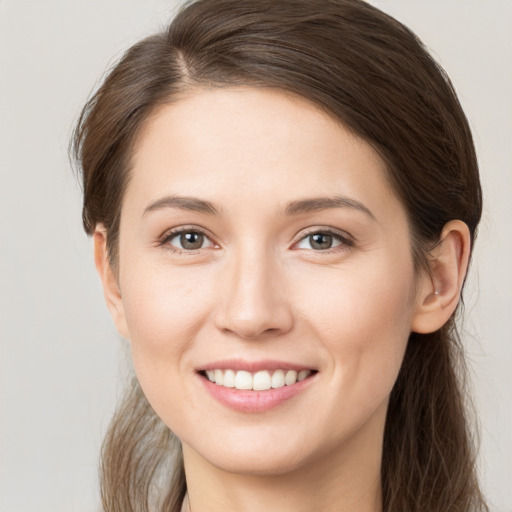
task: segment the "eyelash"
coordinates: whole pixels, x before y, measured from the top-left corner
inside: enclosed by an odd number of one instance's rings
[[[316,228],[308,231],[302,235],[300,239],[293,243],[294,246],[311,236],[317,234],[330,236],[334,239],[341,243],[340,245],[324,250],[320,250],[308,249],[313,252],[325,254],[346,250],[354,246],[354,240],[347,234],[328,228]],[[177,248],[169,244],[171,240],[182,234],[189,233],[196,233],[201,235],[208,239],[212,245],[215,245],[210,236],[202,229],[194,227],[187,228],[180,227],[166,233],[158,244],[173,253],[193,255],[203,248],[192,250],[186,250]]]
[[[315,228],[310,230],[303,234],[299,240],[293,244],[294,246],[311,236],[317,234],[330,236],[341,244],[330,249],[321,250],[317,250],[311,249],[313,253],[329,254],[346,250],[354,246],[354,240],[348,234],[335,230],[331,228]]]
[[[212,243],[212,245],[215,245],[211,238],[204,230],[194,227],[180,227],[165,233],[159,244],[161,246],[173,253],[183,254],[190,255],[195,255],[201,249],[193,250],[188,250],[180,249],[169,244],[171,240],[182,234],[189,233],[196,233],[202,235]]]

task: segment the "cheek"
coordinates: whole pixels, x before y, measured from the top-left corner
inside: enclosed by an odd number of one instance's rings
[[[195,279],[190,279],[191,272],[156,265],[152,263],[138,267],[134,264],[130,267],[131,271],[124,281],[123,301],[130,338],[130,347],[134,369],[143,392],[158,416],[181,437],[187,433],[190,428],[190,418],[201,418],[201,413],[191,398],[190,389],[184,384],[190,373],[190,354],[202,326],[208,317],[209,311],[207,305],[211,303],[211,286],[205,285],[206,276],[202,275],[201,271],[195,272]],[[145,272],[145,268],[150,268],[151,272]]]
[[[200,269],[194,272],[193,278],[189,277],[192,272],[181,269],[170,269],[165,265],[153,264],[132,265],[130,275],[123,280],[123,303],[130,337],[131,347],[135,367],[140,380],[145,375],[152,379],[164,372],[169,373],[169,365],[180,365],[183,361],[183,356],[192,343],[209,313],[208,306],[211,302],[212,287],[206,284],[207,278]]]
[[[329,356],[330,366],[328,370],[340,387],[351,391],[360,403],[375,404],[389,394],[396,379],[408,340],[414,303],[414,270],[409,260],[379,259],[379,261],[367,262],[360,266],[347,266],[334,276],[330,273],[317,276],[316,282],[306,290],[297,290],[297,296],[310,297],[302,306],[302,315],[315,331],[316,336]]]
[[[329,334],[340,335],[347,331],[359,333],[356,338],[365,339],[373,333],[378,337],[383,328],[409,328],[414,301],[414,270],[411,262],[395,260],[391,256],[386,259],[369,257],[337,269],[324,269],[308,273],[308,278],[297,279],[298,287],[295,291],[296,296],[301,297],[301,314],[312,319],[319,319],[317,323]]]

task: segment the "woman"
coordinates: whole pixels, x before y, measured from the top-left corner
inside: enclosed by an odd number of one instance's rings
[[[102,465],[102,500],[106,511],[146,510],[210,512],[219,510],[370,511],[456,511],[487,510],[476,479],[475,456],[464,408],[464,362],[454,323],[481,212],[481,195],[476,158],[468,123],[447,77],[407,27],[360,0],[260,0],[198,0],[181,11],[167,30],[132,46],[85,107],[76,130],[74,149],[83,173],[85,230],[94,237],[96,263],[109,309],[120,334],[129,340],[137,381],[114,418],[104,446]]]

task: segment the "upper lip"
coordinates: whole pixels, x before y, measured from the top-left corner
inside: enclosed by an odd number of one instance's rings
[[[297,371],[306,370],[315,370],[310,366],[302,364],[276,360],[270,360],[248,361],[240,359],[225,359],[206,364],[198,368],[197,371],[202,371],[219,369],[224,370],[230,369],[235,371],[242,370],[247,371],[252,373],[257,371],[264,370],[273,371],[278,369],[285,370],[293,370]]]

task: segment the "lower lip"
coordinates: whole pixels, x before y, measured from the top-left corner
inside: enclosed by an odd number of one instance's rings
[[[265,412],[277,406],[303,392],[312,382],[315,377],[316,373],[311,376],[301,381],[289,386],[285,386],[262,391],[240,390],[233,388],[228,388],[211,382],[204,376],[200,375],[201,380],[206,388],[213,397],[221,403],[237,411],[251,413]]]

